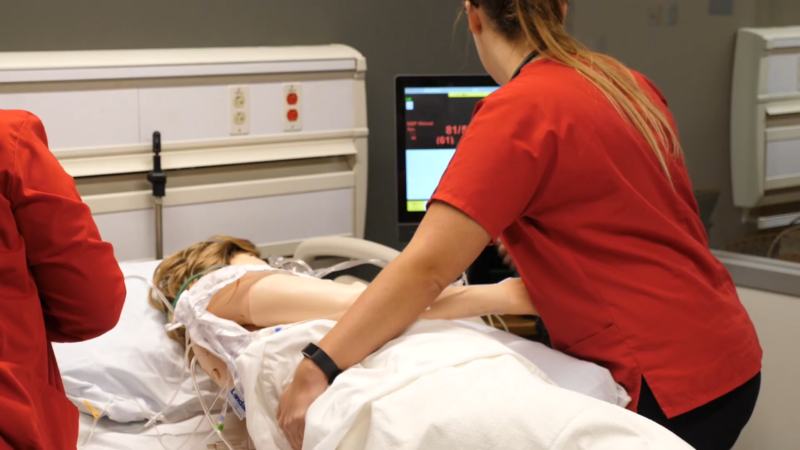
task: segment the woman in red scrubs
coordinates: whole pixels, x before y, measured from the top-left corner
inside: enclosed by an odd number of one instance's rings
[[[663,96],[650,81],[607,56],[590,52],[565,33],[566,0],[467,0],[466,13],[484,67],[502,87],[478,105],[473,120],[439,186],[419,230],[404,252],[382,272],[338,324],[317,346],[342,370],[354,365],[407,328],[450,282],[469,266],[486,245],[499,237],[511,255],[535,307],[548,327],[554,348],[607,367],[633,398],[630,408],[670,429],[697,449],[730,449],[752,413],[759,392],[762,351],[752,323],[725,268],[711,254],[684,163],[675,125]],[[278,417],[282,427],[295,446],[302,442],[305,411],[327,386],[325,366],[313,355],[302,362],[291,385],[284,392]]]
[[[80,199],[73,180],[63,169],[48,148],[44,129],[39,119],[29,113],[0,110],[0,413],[0,449],[31,449],[62,450],[76,447],[78,436],[78,410],[66,397],[52,348],[51,342],[69,343],[92,339],[110,330],[118,321],[125,298],[125,284],[111,246],[102,241],[88,207]]]

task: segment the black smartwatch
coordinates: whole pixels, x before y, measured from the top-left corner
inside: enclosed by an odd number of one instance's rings
[[[323,372],[327,377],[329,385],[333,383],[336,377],[342,373],[342,372],[332,359],[321,349],[313,343],[311,343],[303,349],[302,354],[307,358],[314,362]]]

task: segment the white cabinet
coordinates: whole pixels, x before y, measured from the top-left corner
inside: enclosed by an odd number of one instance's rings
[[[48,133],[50,149],[77,183],[86,203],[91,207],[103,236],[114,244],[120,260],[146,259],[154,255],[152,202],[144,176],[152,167],[152,135],[157,130],[162,136],[162,167],[168,171],[167,194],[164,200],[164,247],[167,254],[215,234],[231,234],[250,239],[262,248],[291,252],[294,244],[311,237],[338,235],[363,237],[366,215],[367,177],[366,60],[357,50],[341,45],[325,46],[53,52],[0,53],[0,109],[23,109],[40,116]],[[298,94],[290,100],[284,92],[287,85],[296,86]],[[293,116],[302,121],[302,126],[285,127]]]
[[[789,28],[743,29],[738,34],[733,82],[731,125],[731,148],[733,195],[735,205],[744,208],[755,208],[800,200],[800,27]]]

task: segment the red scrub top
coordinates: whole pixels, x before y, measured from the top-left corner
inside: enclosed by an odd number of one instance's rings
[[[0,111],[0,449],[44,449],[62,450],[76,447],[78,435],[78,411],[65,395],[51,342],[77,342],[97,337],[114,327],[119,318],[125,297],[124,281],[110,244],[102,242],[88,207],[80,199],[73,180],[63,169],[49,150],[43,125],[37,117],[25,112]]]
[[[537,310],[548,328],[554,348],[608,368],[634,399],[629,409],[636,409],[643,375],[665,413],[669,418],[691,411],[733,390],[760,373],[762,353],[754,327],[738,297],[733,281],[722,264],[712,255],[683,160],[669,160],[674,189],[645,140],[620,114],[599,90],[574,70],[543,58],[524,67],[519,76],[477,105],[474,117],[432,200],[446,202],[472,217],[494,237],[502,237]],[[663,95],[642,75],[634,75],[671,120]]]

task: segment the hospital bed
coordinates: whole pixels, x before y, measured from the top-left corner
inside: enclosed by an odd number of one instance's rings
[[[163,329],[166,317],[147,303],[148,285],[130,276],[150,279],[159,261],[121,263],[121,269],[127,278],[128,294],[120,323],[107,335],[86,343],[54,345],[68,395],[81,411],[80,447],[86,450],[160,448],[162,440],[168,449],[178,448],[184,442],[189,442],[185,448],[217,448],[218,439],[214,436],[207,440],[211,430],[193,393],[191,383],[186,376],[181,377],[182,348],[167,337]],[[485,326],[479,317],[469,322],[502,342],[536,364],[562,387],[624,407],[631,400],[623,389],[615,383],[607,370],[591,363],[575,359],[536,343]],[[369,259],[392,260],[398,251],[371,242],[344,237],[311,238],[299,245],[295,256],[316,266],[352,259]],[[231,443],[247,450],[248,444],[244,425],[232,413],[226,416],[225,433]],[[165,407],[170,396],[179,383],[182,387],[172,407],[165,412],[165,423],[155,428],[142,429],[144,422]],[[214,387],[208,378],[198,375],[204,396],[209,403],[214,396]],[[103,414],[100,420],[95,421],[92,411]]]

